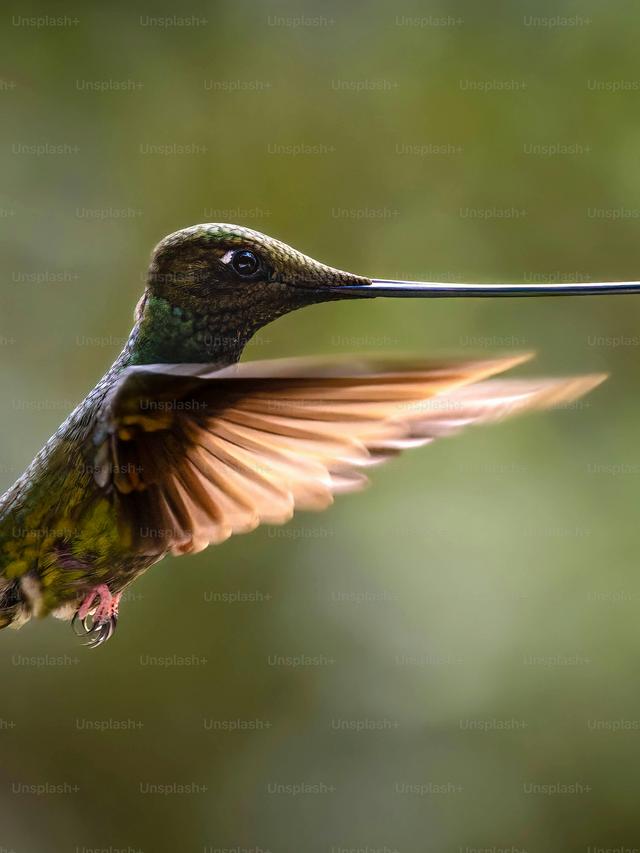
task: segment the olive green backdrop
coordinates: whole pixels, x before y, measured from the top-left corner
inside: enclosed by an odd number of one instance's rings
[[[379,853],[632,850],[640,847],[640,759],[639,396],[640,297],[559,300],[377,302],[324,305],[288,317],[262,331],[249,349],[253,359],[303,353],[540,351],[522,374],[609,371],[611,380],[579,405],[472,432],[413,453],[375,472],[369,492],[340,499],[323,515],[299,514],[287,528],[264,528],[192,558],[165,560],[130,589],[116,638],[98,651],[84,650],[66,625],[51,619],[0,635],[0,849],[3,853],[186,852]],[[60,8],[23,4],[3,13],[0,369],[0,481],[6,488],[114,358],[128,333],[151,247],[166,233],[199,221],[235,221],[277,236],[327,263],[381,277],[530,281],[637,278],[640,217],[640,12],[630,3],[371,2],[367,3],[193,2],[186,5],[67,3]]]

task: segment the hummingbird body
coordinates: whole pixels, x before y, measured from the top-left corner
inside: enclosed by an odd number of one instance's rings
[[[117,592],[149,564],[148,560],[125,555],[119,539],[117,521],[112,501],[97,490],[91,463],[90,449],[97,410],[129,355],[128,348],[88,396],[69,416],[38,454],[25,472],[0,500],[0,628],[11,623],[21,624],[32,615],[45,615],[77,599],[80,590],[89,589],[97,580],[112,584]]]
[[[56,615],[71,619],[92,646],[102,643],[116,628],[118,597],[130,582],[165,555],[191,553],[264,523],[282,524],[298,509],[325,509],[336,493],[358,490],[366,481],[361,469],[473,423],[495,421],[525,409],[546,407],[578,397],[603,380],[602,375],[553,380],[496,380],[488,378],[520,362],[523,357],[438,362],[422,360],[281,360],[237,365],[244,347],[258,328],[292,310],[329,300],[376,295],[377,281],[330,268],[265,235],[239,226],[207,224],[184,229],[162,240],[152,255],[147,287],[137,307],[134,328],[120,357],[41,450],[27,470],[0,500],[0,627],[19,627],[32,616]]]

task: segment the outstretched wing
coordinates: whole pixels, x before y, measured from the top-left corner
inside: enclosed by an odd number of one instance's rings
[[[368,482],[363,470],[402,451],[454,433],[469,424],[496,421],[526,409],[548,407],[574,400],[604,380],[602,375],[562,379],[487,379],[529,358],[517,355],[490,360],[431,363],[368,360],[336,361],[301,359],[247,363],[216,372],[206,365],[148,365],[126,369],[105,401],[94,438],[96,481],[115,501],[122,537],[135,552],[148,555],[196,552],[233,534],[251,531],[261,523],[282,524],[291,518],[295,509],[322,510],[332,503],[334,494],[358,490]]]

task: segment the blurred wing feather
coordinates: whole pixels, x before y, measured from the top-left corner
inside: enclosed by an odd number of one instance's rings
[[[332,504],[334,494],[359,490],[368,482],[362,469],[381,462],[407,448],[421,446],[437,438],[453,434],[470,424],[496,421],[528,409],[565,404],[587,392],[605,377],[592,376],[564,379],[488,379],[524,360],[526,355],[480,361],[430,363],[357,360],[345,363],[304,359],[249,363],[216,372],[206,365],[150,365],[126,369],[104,403],[94,442],[96,482],[113,495],[122,532],[136,552],[149,555],[193,552],[264,523],[281,524],[290,519],[296,509],[321,510]]]

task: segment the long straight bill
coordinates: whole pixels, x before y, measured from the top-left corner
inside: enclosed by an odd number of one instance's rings
[[[574,296],[640,293],[640,281],[608,282],[552,283],[467,284],[463,283],[418,282],[394,280],[372,279],[371,284],[355,285],[342,285],[334,289],[342,294],[365,297],[520,297],[547,296]]]

